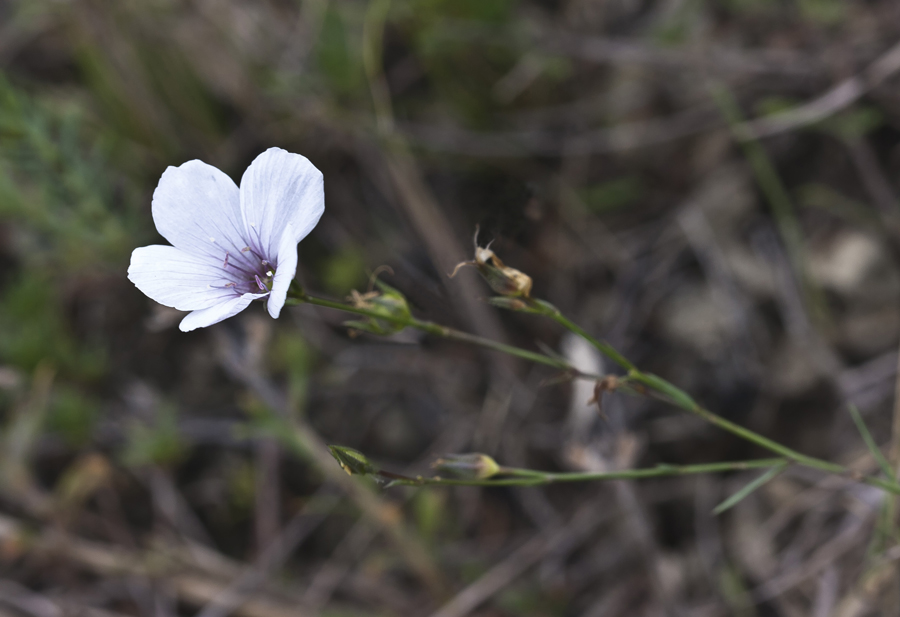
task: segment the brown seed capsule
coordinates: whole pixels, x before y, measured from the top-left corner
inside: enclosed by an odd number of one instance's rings
[[[473,261],[467,261],[457,264],[450,276],[454,277],[460,268],[467,265],[475,266],[494,291],[502,296],[529,298],[532,286],[532,279],[525,273],[505,265],[500,259],[489,247],[479,247],[477,243],[478,230],[476,228],[475,243],[475,257]]]

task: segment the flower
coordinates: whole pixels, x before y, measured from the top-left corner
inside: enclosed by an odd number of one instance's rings
[[[217,323],[244,310],[253,300],[267,298],[267,310],[274,319],[279,316],[297,267],[297,245],[316,225],[324,211],[323,176],[306,157],[277,148],[270,148],[255,159],[243,174],[240,188],[223,172],[198,160],[189,161],[178,167],[169,167],[163,174],[152,198],[152,214],[157,230],[172,246],[154,245],[134,249],[127,276],[143,293],[163,305],[190,312],[180,323],[180,329],[185,332]]]

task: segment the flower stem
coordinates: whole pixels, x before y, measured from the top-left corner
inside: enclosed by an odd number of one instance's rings
[[[726,419],[702,407],[694,401],[690,395],[669,382],[655,375],[642,372],[610,345],[591,336],[579,326],[567,318],[554,306],[546,301],[533,299],[526,302],[525,312],[536,313],[550,318],[588,342],[617,364],[628,371],[627,375],[632,382],[639,383],[662,396],[667,402],[696,415],[710,423],[745,440],[749,441],[802,466],[813,468],[829,473],[850,476],[859,481],[878,487],[895,494],[900,494],[900,487],[898,483],[856,473],[842,465],[805,455]]]
[[[598,379],[602,376],[577,371],[567,362],[547,355],[504,344],[431,322],[409,317],[401,317],[380,311],[354,306],[309,295],[303,290],[294,285],[289,291],[287,304],[297,304],[306,303],[369,317],[416,329],[440,337],[466,343],[501,352],[533,362],[553,367],[571,374],[575,377],[591,379]]]
[[[506,477],[481,479],[458,479],[439,477],[426,477],[407,478],[390,474],[391,485],[423,486],[428,485],[473,486],[540,486],[554,483],[621,480],[633,480],[649,478],[732,471],[762,468],[773,468],[786,465],[789,461],[780,458],[677,466],[673,465],[659,465],[653,468],[605,472],[545,472],[527,469],[501,467],[497,475],[510,476]]]
[[[636,370],[636,366],[605,341],[601,341],[592,337],[579,326],[566,317],[554,306],[548,302],[542,300],[532,299],[528,301],[529,312],[534,312],[549,317],[570,331],[580,336],[596,348],[603,354],[627,371],[631,371]]]
[[[584,339],[625,370],[629,381],[644,386],[667,402],[696,415],[710,423],[745,440],[752,442],[794,463],[828,473],[844,476],[877,487],[900,496],[900,484],[876,477],[863,475],[842,465],[805,455],[726,419],[702,407],[688,394],[669,382],[655,375],[643,372],[609,344],[594,338],[583,329],[563,315],[555,306],[543,300],[529,299],[523,303],[521,311],[548,317]],[[482,347],[562,370],[574,377],[601,380],[601,376],[579,371],[565,361],[543,354],[504,344],[431,322],[311,296],[296,284],[292,284],[288,294],[287,305],[306,303],[360,315],[406,327],[410,327],[437,336]],[[613,479],[627,479],[732,469],[728,467],[719,469],[706,466],[692,466],[682,467],[662,466],[651,470],[636,470],[598,474],[553,474],[528,470],[503,470],[516,477],[484,481],[417,478],[393,478],[393,483],[420,485],[425,484],[442,484],[492,486],[530,486],[556,482]],[[684,471],[702,468],[706,471]]]

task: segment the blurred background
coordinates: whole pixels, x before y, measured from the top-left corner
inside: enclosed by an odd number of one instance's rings
[[[342,616],[866,616],[899,614],[900,574],[892,505],[877,489],[793,468],[719,518],[712,507],[753,478],[753,472],[525,489],[369,489],[321,455],[323,442],[351,446],[394,473],[425,474],[442,453],[481,451],[508,465],[551,470],[592,470],[747,459],[767,454],[660,402],[613,393],[590,406],[593,383],[561,381],[553,370],[409,331],[389,337],[349,336],[341,314],[307,305],[287,310],[273,322],[258,305],[210,329],[179,333],[180,314],[145,298],[124,276],[132,249],[161,241],[149,216],[152,191],[165,167],[198,158],[238,178],[257,154],[273,145],[306,155],[325,175],[326,215],[300,247],[299,279],[307,289],[338,299],[368,288],[371,271],[387,264],[381,278],[407,295],[417,316],[502,341],[562,355],[586,371],[615,372],[590,348],[539,317],[500,312],[483,302],[491,293],[472,268],[447,278],[455,263],[471,258],[474,229],[510,265],[534,277],[534,292],[641,366],[674,382],[715,412],[802,451],[873,473],[877,470],[846,409],[856,404],[885,453],[900,456],[900,436],[891,438],[900,313],[900,4],[890,0],[193,0],[0,0],[0,615],[6,617]],[[295,448],[273,440],[265,424],[272,413],[296,417]]]

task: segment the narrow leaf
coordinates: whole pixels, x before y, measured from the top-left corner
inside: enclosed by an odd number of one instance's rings
[[[891,466],[884,456],[872,437],[861,415],[856,406],[851,404],[849,410],[856,426],[869,450],[885,474],[892,482],[897,483],[897,478]]]
[[[714,508],[713,514],[718,515],[734,506],[758,489],[773,479],[785,470],[788,464],[787,462],[783,462],[767,471],[745,486],[739,491],[728,498]]]

